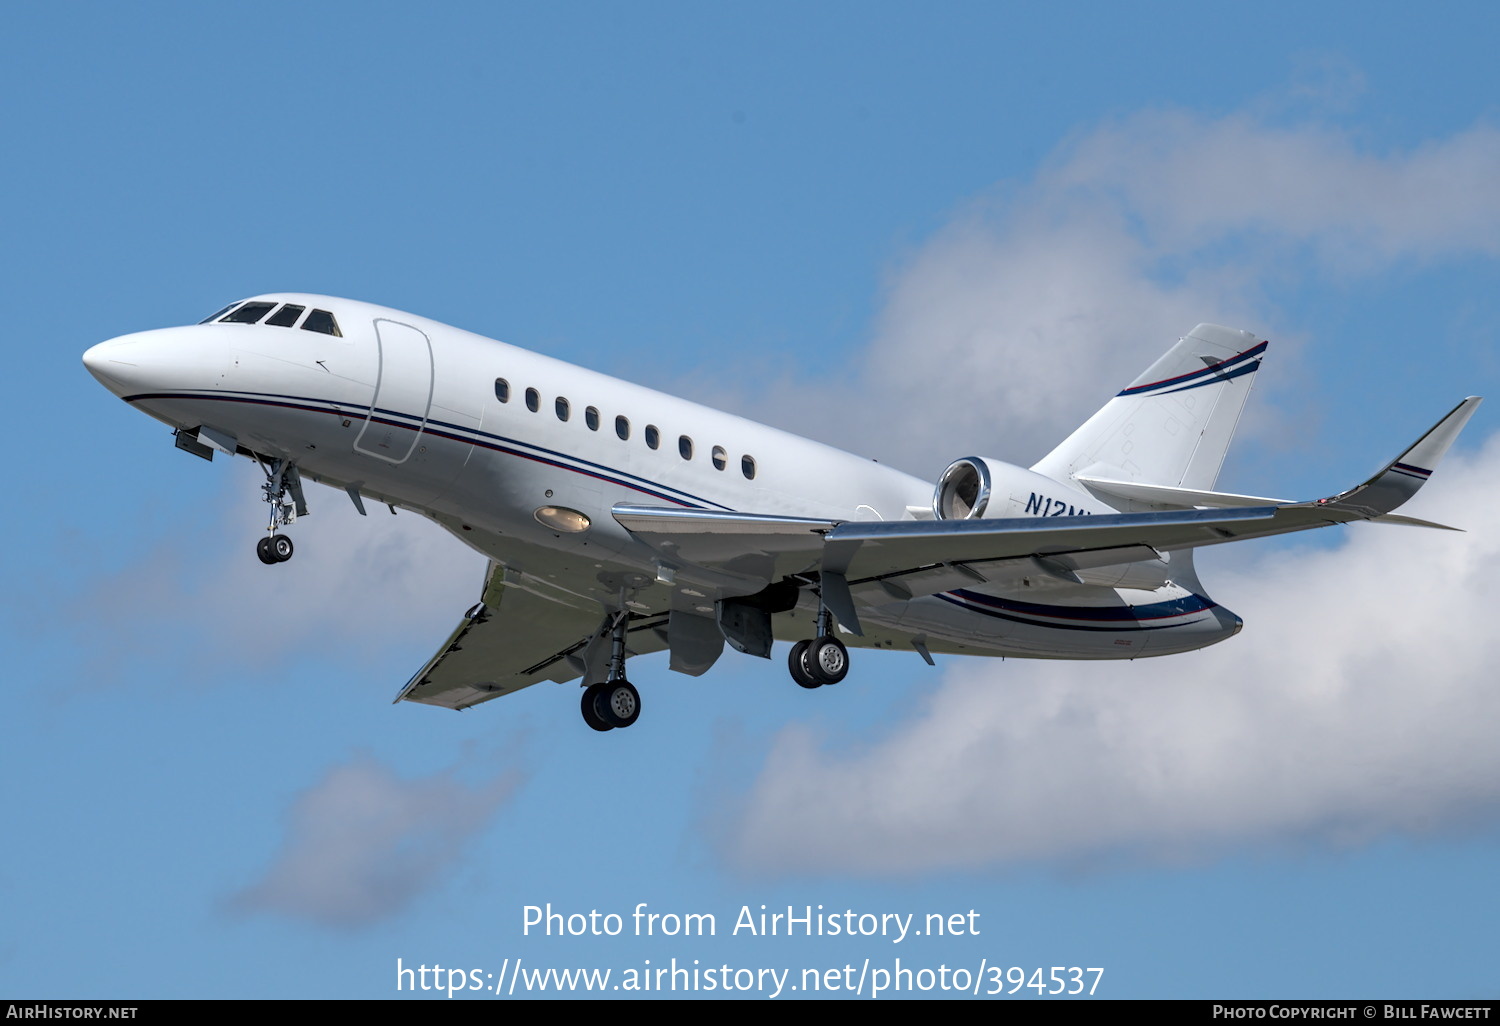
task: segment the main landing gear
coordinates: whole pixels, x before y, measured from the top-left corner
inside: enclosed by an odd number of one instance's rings
[[[297,467],[288,460],[278,458],[267,460],[256,454],[255,459],[267,478],[266,483],[262,486],[263,498],[271,507],[267,536],[257,541],[256,552],[262,563],[269,564],[284,562],[290,559],[294,551],[294,545],[289,537],[276,533],[278,527],[289,526],[299,516],[305,516],[308,512]]]
[[[811,689],[826,685],[836,684],[845,679],[849,669],[848,649],[832,633],[832,616],[824,604],[820,593],[816,626],[817,636],[810,640],[800,641],[793,646],[789,658],[789,670],[794,681],[803,688]]]
[[[586,686],[581,699],[581,712],[587,725],[597,731],[607,731],[616,727],[623,728],[634,724],[640,715],[641,703],[639,692],[625,677],[626,639],[630,616],[626,610],[616,614],[611,629],[611,653],[607,681]]]

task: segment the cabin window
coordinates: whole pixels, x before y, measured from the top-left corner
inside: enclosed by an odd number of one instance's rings
[[[251,302],[241,306],[232,313],[224,318],[224,323],[242,323],[255,324],[277,304],[268,302]]]
[[[659,448],[660,442],[660,433],[658,429],[655,425],[647,425],[644,431],[644,435],[646,443],[650,449],[655,450]]]
[[[721,471],[725,469],[727,465],[727,451],[721,446],[714,446],[711,453],[712,462],[715,468]]]
[[[590,406],[585,410],[585,419],[587,427],[592,431],[597,431],[600,426],[600,414],[597,408]]]
[[[538,411],[540,406],[540,399],[539,392],[534,388],[527,388],[525,395],[526,404],[529,410],[534,413]]]
[[[224,307],[215,313],[199,322],[201,324],[206,324],[217,320],[226,314],[237,306],[239,302],[235,302]]]
[[[693,441],[689,436],[683,435],[679,437],[679,453],[684,460],[691,460],[693,456]]]
[[[743,476],[748,480],[754,480],[756,473],[756,462],[752,456],[744,455],[741,461],[741,467]]]
[[[570,403],[565,397],[558,397],[555,401],[555,410],[557,418],[561,421],[565,422],[569,420],[570,416]]]
[[[293,327],[305,309],[303,305],[291,304],[285,304],[267,319],[265,323],[272,326]]]
[[[502,403],[508,403],[510,396],[510,387],[508,381],[502,378],[495,379],[495,395],[497,400]]]
[[[326,310],[314,309],[307,316],[301,326],[302,330],[307,330],[338,337],[343,337],[333,314]]]
[[[617,416],[615,420],[615,429],[618,436],[622,440],[628,440],[630,436],[630,424],[627,418],[623,416]]]

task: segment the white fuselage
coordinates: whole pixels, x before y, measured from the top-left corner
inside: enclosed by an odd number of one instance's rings
[[[934,485],[880,464],[773,428],[410,314],[332,297],[277,293],[257,298],[325,309],[337,316],[341,336],[266,324],[212,323],[126,335],[94,347],[85,359],[92,372],[121,397],[175,428],[232,439],[241,449],[295,463],[303,477],[429,517],[471,546],[562,602],[611,609],[628,585],[633,606],[711,610],[714,601],[756,590],[729,572],[688,571],[660,579],[660,555],[633,537],[609,513],[619,503],[851,520],[909,520],[931,507]],[[1204,597],[1185,558],[1178,578],[1144,590],[1079,585],[1027,565],[932,596],[861,605],[865,635],[852,644],[904,648],[917,636],[934,651],[1068,658],[1129,658],[1197,649],[1234,634],[1239,621]],[[987,517],[1101,514],[1117,512],[1077,488],[1004,464],[996,473]],[[560,533],[536,517],[547,507],[582,513],[590,526],[580,533]],[[806,637],[810,605],[776,616],[777,637]]]

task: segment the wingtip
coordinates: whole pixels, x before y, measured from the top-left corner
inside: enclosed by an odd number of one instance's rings
[[[1414,495],[1430,477],[1477,408],[1482,399],[1471,395],[1459,403],[1409,447],[1363,484],[1319,503],[1359,514],[1361,519],[1371,519],[1391,513]],[[1423,522],[1420,526],[1438,526]]]
[[[1425,469],[1429,473],[1442,459],[1483,400],[1477,396],[1469,396],[1464,399],[1400,456],[1392,465],[1414,465]]]

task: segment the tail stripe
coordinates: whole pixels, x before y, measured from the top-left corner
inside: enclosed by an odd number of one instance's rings
[[[1031,469],[1070,487],[1082,489],[1078,475],[1192,490],[1212,490],[1239,417],[1269,345],[1251,332],[1205,323],[1196,326],[1134,379]]]
[[[1127,388],[1117,395],[1121,397],[1137,396],[1165,389],[1160,395],[1204,386],[1256,371],[1259,365],[1259,359],[1265,351],[1269,342],[1263,341],[1257,345],[1223,361],[1203,369],[1160,381]],[[1225,372],[1237,367],[1232,374]]]

